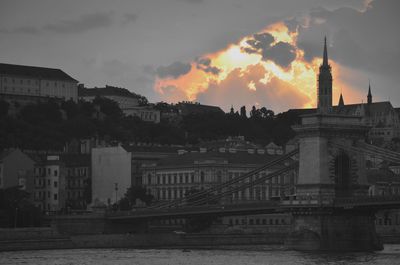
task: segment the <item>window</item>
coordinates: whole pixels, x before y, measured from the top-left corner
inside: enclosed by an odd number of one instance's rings
[[[57,188],[58,186],[58,182],[56,181],[54,181],[54,187]]]
[[[58,171],[56,170],[54,170],[54,176],[57,176],[58,175]]]
[[[56,192],[54,195],[54,200],[57,200],[58,198],[58,194]]]
[[[48,173],[49,176],[51,173],[51,171],[49,167],[47,171]]]
[[[50,198],[50,192],[48,190],[47,195],[47,197]]]
[[[50,179],[48,179],[47,184],[48,186],[52,185],[50,183]]]

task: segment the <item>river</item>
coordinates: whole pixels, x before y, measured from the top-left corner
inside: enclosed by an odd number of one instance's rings
[[[378,252],[364,253],[309,253],[283,250],[281,246],[254,246],[230,247],[215,249],[193,249],[189,250],[177,249],[89,249],[55,250],[24,251],[6,252],[0,252],[0,265],[18,264],[39,265],[107,265],[185,265],[256,265],[260,264],[264,265],[303,264],[327,264],[331,265],[340,264],[388,264],[386,265],[400,264],[400,245],[385,245],[385,250]]]

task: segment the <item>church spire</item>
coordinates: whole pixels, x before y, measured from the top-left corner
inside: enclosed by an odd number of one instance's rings
[[[338,107],[344,107],[344,102],[343,97],[341,92],[339,100]]]
[[[367,103],[370,104],[372,103],[372,96],[371,91],[370,80],[369,83],[369,88],[367,98]]]
[[[326,67],[329,65],[328,62],[327,44],[326,43],[326,37],[325,35],[324,44],[323,58],[323,62],[322,65]]]
[[[332,79],[331,68],[328,62],[328,55],[327,51],[326,36],[324,42],[323,61],[319,69],[318,82],[318,92],[317,90],[318,98],[318,112],[326,114],[332,112]]]

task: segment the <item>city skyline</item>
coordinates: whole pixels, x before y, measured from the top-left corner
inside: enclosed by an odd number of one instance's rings
[[[322,57],[323,37],[327,35],[329,55],[334,77],[333,90],[333,104],[337,104],[340,92],[343,92],[345,104],[365,102],[368,90],[368,79],[370,79],[374,101],[391,101],[395,107],[400,104],[400,96],[397,92],[399,79],[395,68],[400,55],[397,49],[399,38],[394,32],[399,20],[394,11],[399,4],[395,1],[328,1],[304,0],[295,3],[287,1],[234,1],[176,0],[172,1],[147,1],[123,2],[114,6],[106,2],[64,2],[40,1],[36,3],[1,1],[0,32],[1,62],[31,65],[64,69],[78,80],[88,86],[100,86],[109,85],[120,86],[145,96],[152,102],[161,101],[174,102],[186,100],[199,101],[203,104],[218,105],[226,111],[233,105],[237,109],[242,105],[259,107],[264,106],[278,112],[292,108],[315,107],[317,71]]]

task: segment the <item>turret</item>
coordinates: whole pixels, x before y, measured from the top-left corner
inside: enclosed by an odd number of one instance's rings
[[[318,92],[317,90],[318,98],[318,113],[330,113],[332,110],[332,81],[331,66],[329,65],[327,49],[326,38],[325,36],[324,44],[323,61],[319,69],[318,82]]]
[[[370,81],[369,84],[369,88],[367,98],[367,103],[370,104],[372,103],[372,97],[371,90]]]

